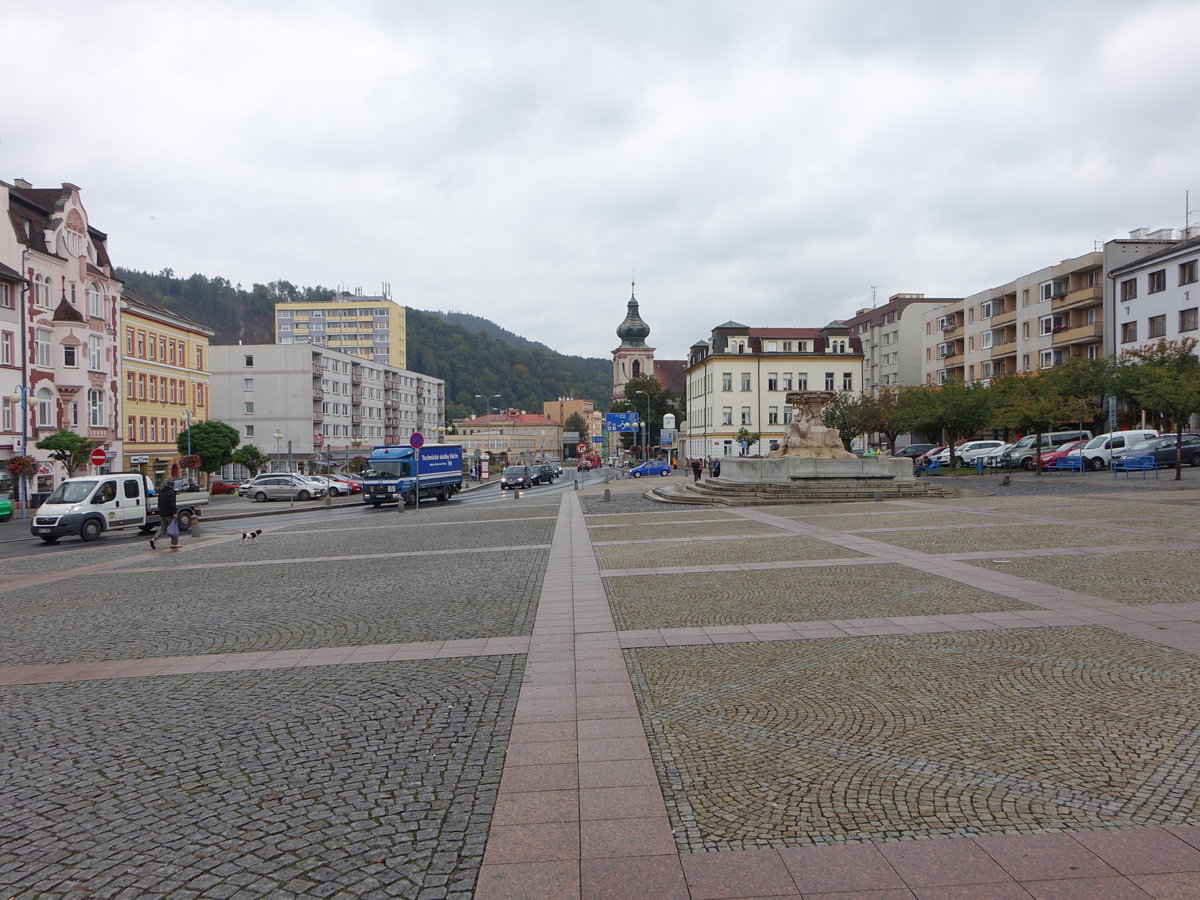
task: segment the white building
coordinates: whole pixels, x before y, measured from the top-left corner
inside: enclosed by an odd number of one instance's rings
[[[927,298],[921,293],[904,293],[891,296],[886,303],[876,308],[859,310],[846,324],[861,341],[864,356],[863,373],[863,390],[877,396],[880,390],[923,383],[922,356],[924,315],[941,311],[949,304],[961,303],[961,298]]]
[[[1106,344],[1110,354],[1156,345],[1160,339],[1175,341],[1185,338],[1200,338],[1200,282],[1200,227],[1190,237],[1129,263],[1114,268],[1109,272],[1113,302],[1109,308],[1112,340]]]
[[[286,460],[290,447],[293,462],[312,460],[339,466],[376,445],[406,443],[414,432],[421,432],[431,444],[439,439],[444,421],[444,381],[311,344],[266,345],[212,346],[211,351],[211,417],[237,428],[244,444],[252,444],[268,455]]]

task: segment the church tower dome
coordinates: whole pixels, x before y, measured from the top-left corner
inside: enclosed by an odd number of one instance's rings
[[[640,317],[638,301],[631,291],[631,297],[627,305],[627,314],[616,330],[617,335],[621,340],[621,348],[642,348],[646,347],[645,341],[650,332],[650,326]]]
[[[614,400],[625,399],[625,386],[631,378],[641,376],[653,377],[655,369],[654,362],[655,348],[648,346],[646,340],[650,332],[650,327],[640,316],[638,302],[631,286],[631,296],[627,305],[627,315],[615,331],[621,340],[620,346],[613,351],[613,372],[612,395]]]

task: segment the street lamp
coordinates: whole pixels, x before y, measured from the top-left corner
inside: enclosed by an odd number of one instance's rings
[[[29,455],[27,443],[28,437],[28,428],[27,397],[33,394],[33,389],[19,384],[14,387],[11,397],[12,403],[20,403],[21,413],[21,455],[25,456]],[[22,475],[20,483],[21,518],[26,518],[26,511],[28,495],[27,478]]]
[[[647,399],[647,412],[646,419],[643,431],[643,454],[642,458],[644,463],[648,458],[648,432],[650,421],[650,395],[646,391],[636,390],[633,393],[645,395]]]
[[[277,444],[276,465],[277,472],[281,465],[281,449],[280,442],[284,436],[282,431],[278,428],[275,428],[273,436]]]
[[[499,394],[487,396],[487,395],[474,394],[476,399],[485,399],[487,406],[487,413],[491,414],[492,408],[490,401],[492,399],[500,399],[501,395]],[[499,407],[497,406],[497,412]]]

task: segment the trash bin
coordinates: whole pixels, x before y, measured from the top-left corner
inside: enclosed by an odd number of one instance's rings
[[[51,492],[35,492],[29,494],[28,497],[29,507],[35,509],[41,506],[48,498]]]

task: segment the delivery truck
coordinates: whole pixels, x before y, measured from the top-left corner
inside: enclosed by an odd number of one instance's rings
[[[363,502],[377,507],[385,503],[402,501],[406,505],[414,505],[420,499],[435,499],[443,503],[463,489],[463,459],[460,445],[424,445],[419,451],[408,445],[375,447],[363,472]]]
[[[70,478],[60,483],[34,514],[30,526],[32,534],[48,544],[56,543],[63,536],[78,536],[84,541],[94,541],[107,531],[136,530],[146,535],[159,528],[157,494],[151,481],[142,473],[116,473]],[[176,519],[181,532],[187,532],[209,498],[207,491],[177,493]]]

